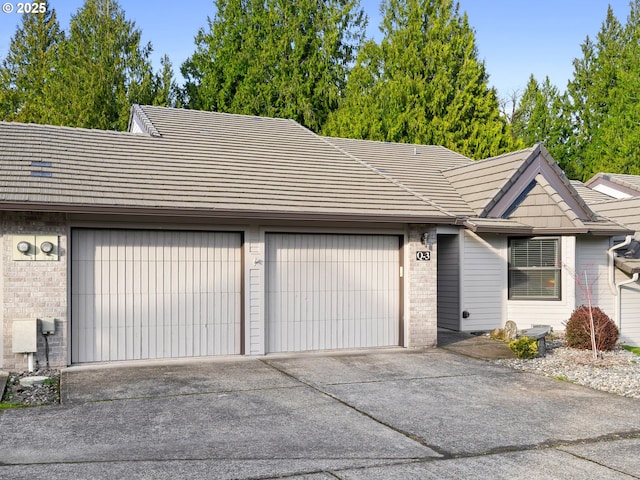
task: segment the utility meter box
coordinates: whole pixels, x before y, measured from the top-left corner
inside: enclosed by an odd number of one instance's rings
[[[42,334],[45,335],[51,335],[55,334],[55,319],[53,318],[43,318],[38,320],[40,320],[40,329]]]
[[[60,256],[59,247],[59,236],[55,235],[14,235],[13,240],[12,259],[15,261],[58,261]]]
[[[28,320],[15,320],[13,323],[13,331],[12,335],[13,343],[12,353],[33,353],[37,351],[37,319],[30,319]]]

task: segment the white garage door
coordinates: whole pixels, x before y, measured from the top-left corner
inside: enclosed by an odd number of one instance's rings
[[[399,240],[397,236],[367,235],[273,234],[266,236],[267,328],[267,352],[281,352],[400,345],[400,319]]]
[[[241,353],[241,233],[169,231],[73,229],[72,234],[72,363],[235,354]]]

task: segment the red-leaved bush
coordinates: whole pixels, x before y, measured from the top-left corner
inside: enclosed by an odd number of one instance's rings
[[[590,315],[588,306],[582,305],[575,310],[565,325],[565,339],[567,346],[580,349],[592,349],[590,329]],[[619,332],[617,327],[613,321],[598,307],[592,307],[595,336],[596,349],[599,351],[609,351],[614,348],[619,337]]]

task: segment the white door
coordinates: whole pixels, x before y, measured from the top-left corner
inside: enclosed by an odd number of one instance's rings
[[[284,234],[266,234],[266,294],[267,352],[282,352],[365,347],[393,346],[400,344],[400,281],[399,277],[400,259],[398,236],[376,235]]]
[[[241,352],[241,233],[222,232],[164,231],[150,230],[74,229],[72,233],[71,261],[72,317],[72,363],[105,361],[237,354]]]

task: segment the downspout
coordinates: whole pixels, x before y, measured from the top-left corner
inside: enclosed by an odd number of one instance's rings
[[[607,251],[608,257],[608,277],[610,290],[614,296],[614,323],[620,328],[621,317],[620,319],[621,301],[620,302],[621,293],[621,286],[630,282],[637,280],[638,275],[635,273],[631,280],[628,280],[616,285],[615,280],[615,272],[614,251],[630,244],[633,238],[631,235],[627,235],[624,242],[613,246]]]

